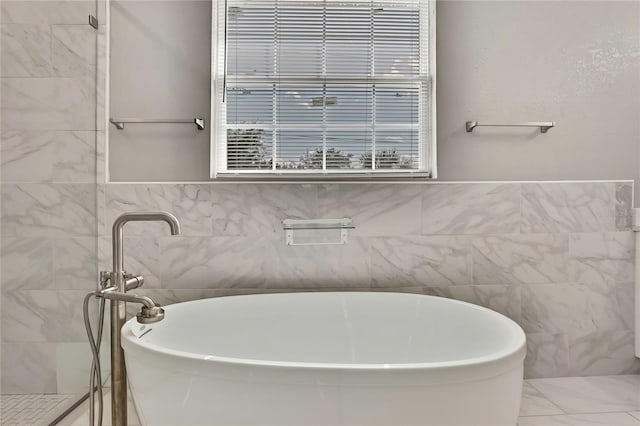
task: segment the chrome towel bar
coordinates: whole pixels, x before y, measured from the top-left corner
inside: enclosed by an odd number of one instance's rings
[[[121,130],[124,129],[125,123],[186,123],[195,124],[198,130],[205,130],[205,121],[203,118],[183,119],[152,119],[130,118],[111,118],[110,121],[116,128]]]
[[[555,126],[555,122],[527,122],[523,123],[503,124],[481,124],[477,121],[466,121],[466,132],[472,132],[475,127],[483,127],[487,126],[496,127],[539,127],[542,134],[543,133],[547,133],[547,131]]]

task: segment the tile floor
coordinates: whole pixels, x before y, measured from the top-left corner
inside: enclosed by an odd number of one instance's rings
[[[89,402],[86,401],[64,419],[57,426],[89,426]],[[104,398],[104,417],[103,426],[111,426],[110,405],[110,393],[108,389],[105,389]],[[137,417],[135,409],[132,402],[129,397],[128,412],[128,422],[129,426],[139,426],[139,421]]]
[[[621,375],[617,376],[576,377],[526,380],[524,384],[520,416],[518,426],[640,426],[640,375]],[[88,402],[85,402],[59,424],[61,426],[88,426]],[[105,394],[105,426],[111,425],[109,418],[109,395],[108,390]],[[129,410],[130,425],[139,425],[133,406],[130,403]],[[46,425],[46,423],[6,423],[8,425]],[[3,409],[5,403],[3,398]]]
[[[522,426],[534,425],[539,426],[585,426],[590,425],[613,426],[640,426],[640,375],[622,375],[614,376],[575,377],[527,380],[524,384],[520,418],[518,424]]]
[[[37,394],[29,394],[25,395],[0,395],[0,424],[3,426],[26,426],[47,424],[68,407],[77,399],[77,395],[59,395]]]

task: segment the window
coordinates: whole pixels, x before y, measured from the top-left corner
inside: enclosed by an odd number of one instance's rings
[[[272,177],[401,176],[435,177],[435,136],[434,22],[434,0],[305,0],[218,0],[214,15],[212,112],[212,177],[268,175]]]

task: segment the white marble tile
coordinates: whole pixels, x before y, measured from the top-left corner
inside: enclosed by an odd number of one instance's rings
[[[529,332],[539,332],[556,333],[569,332],[610,331],[624,329],[624,319],[617,300],[616,285],[608,283],[592,284],[559,284],[536,284],[523,286],[523,328]]]
[[[520,214],[520,199],[521,185],[516,183],[467,183],[457,184],[420,185],[422,196],[422,234],[478,234],[515,233],[519,232]]]
[[[31,342],[3,342],[2,346],[1,367],[1,390],[3,394],[38,393],[56,393],[56,347],[55,343]]]
[[[518,421],[518,426],[587,426],[591,425],[596,426],[639,426],[640,422],[635,419],[627,413],[600,413],[596,414],[578,414],[566,415],[519,417]]]
[[[365,288],[372,286],[371,257],[371,251],[370,240],[367,238],[355,237],[351,237],[346,245],[332,246],[338,249],[337,259],[335,268],[336,276],[331,280],[339,287],[344,286],[356,288],[358,287]]]
[[[52,240],[40,237],[28,238],[2,237],[2,273],[1,277],[2,291],[15,290],[42,289],[53,287],[53,247]]]
[[[96,196],[96,213],[95,217],[96,221],[97,235],[100,236],[110,236],[112,233],[112,229],[113,223],[111,222],[107,223],[106,195],[106,184],[100,184],[100,183],[95,186]]]
[[[619,312],[619,316],[622,328],[628,330],[633,330],[635,326],[635,282],[627,282],[625,283],[618,283],[616,286],[616,295]]]
[[[96,163],[95,154],[96,134],[92,131],[32,131],[8,130],[2,132],[2,177],[4,183],[27,183],[50,182],[85,183],[92,183],[96,181],[95,175]]]
[[[564,412],[545,397],[531,385],[525,382],[523,386],[522,401],[521,400],[520,416],[534,416],[545,415],[564,414]]]
[[[57,182],[90,183],[96,183],[96,131],[59,131],[55,133],[54,142],[52,181]]]
[[[270,241],[269,257],[268,280],[270,288],[312,288],[335,287],[337,277],[337,261],[341,247],[337,246],[288,246],[282,241]]]
[[[87,292],[95,290],[98,284],[97,255],[97,242],[95,237],[78,237],[76,238],[62,238],[53,240],[53,257],[54,261],[53,272],[53,288],[57,290],[86,290]]]
[[[528,183],[522,184],[522,232],[527,233],[594,232],[611,231],[616,231],[616,183],[610,182],[588,182],[556,183]]]
[[[424,293],[464,301],[489,308],[502,314],[510,318],[519,323],[521,322],[521,295],[519,286],[494,285],[470,286],[429,287],[425,289]]]
[[[623,411],[631,411],[640,409],[640,375],[622,375],[617,376],[570,377],[545,379],[533,379],[528,382],[555,404],[568,413],[597,413]]]
[[[124,241],[125,259],[125,270],[131,274],[140,275],[144,276],[144,287],[155,288],[161,286],[160,277],[162,272],[160,250],[159,242],[157,238],[131,237],[125,237]],[[186,257],[192,253],[185,253]]]
[[[338,249],[335,270],[337,275],[328,281],[334,281],[337,287],[364,288],[372,286],[371,277],[371,246],[368,238],[352,237],[346,245],[331,246]]]
[[[379,237],[371,238],[371,273],[374,286],[386,287],[415,285],[422,286],[461,285],[471,284],[470,242],[468,238],[462,237],[440,236],[407,236],[403,237]]]
[[[95,0],[65,0],[61,1],[55,0],[27,1],[17,0],[4,0],[1,5],[2,9],[0,15],[3,23],[27,23],[50,24],[87,24],[87,17],[90,13],[95,15],[96,5]]]
[[[570,279],[575,282],[586,283],[619,282],[628,282],[633,281],[634,234],[630,231],[624,232],[592,233],[571,234],[569,237],[570,269]]]
[[[585,295],[587,304],[587,309],[585,323],[588,324],[587,329],[602,330],[620,330],[626,328],[624,314],[618,300],[618,285],[614,283],[604,282],[590,284],[576,285]]]
[[[300,289],[352,288],[370,288],[371,284],[370,269],[370,257],[367,239],[354,237],[345,245],[287,246],[283,240],[274,240],[269,242],[266,249],[267,265],[267,280],[264,285],[269,288]]]
[[[216,237],[210,238],[188,237],[162,237],[160,241],[161,265],[161,284],[162,288],[177,289],[256,288],[265,286],[267,282],[267,264],[270,241],[246,237]]]
[[[210,236],[212,232],[212,220],[211,185],[185,184],[107,184],[106,189],[106,225],[109,229],[102,229],[103,235],[110,235],[110,226],[121,213],[147,210],[170,212],[177,217],[181,225],[181,235],[188,236]],[[126,224],[125,235],[149,235],[162,236],[169,235],[168,225],[164,223],[139,222]]]
[[[160,246],[161,286],[172,289],[198,289],[214,287],[218,280],[216,275],[210,275],[209,263],[213,254],[211,248],[212,244],[210,238],[192,237],[173,237],[160,238],[159,242]],[[232,274],[233,270],[222,267],[221,273]],[[223,248],[222,253],[226,253]]]
[[[100,130],[96,132],[96,174],[95,178],[97,183],[100,185],[106,184],[107,180],[106,169],[107,171],[106,158],[106,135],[104,130]]]
[[[356,227],[351,233],[355,236],[389,236],[412,235],[420,234],[420,217],[422,206],[421,185],[381,184],[336,184],[318,186],[318,216],[324,218],[352,218]]]
[[[282,226],[282,219],[312,219],[319,218],[316,213],[317,199],[317,190],[316,185],[281,184],[262,185],[240,184],[225,184],[212,186],[213,220],[213,234],[220,236],[264,236],[285,235]]]
[[[142,275],[144,279],[143,287],[157,288],[161,286],[160,279],[163,269],[161,265],[160,247],[158,238],[151,236],[147,237],[141,236],[125,237],[123,241],[124,262],[124,268],[127,273],[135,275]],[[99,270],[112,270],[112,243],[110,237],[100,237],[98,242],[99,258]],[[195,253],[184,251],[183,256],[188,257]]]
[[[51,130],[95,130],[95,84],[94,79],[84,78],[6,78],[1,81],[2,89],[1,109],[4,129]]]
[[[567,334],[533,333],[527,333],[527,355],[524,362],[525,378],[563,377],[569,375],[569,359],[568,338]]]
[[[24,237],[37,236],[62,237],[85,236],[95,235],[96,231],[95,215],[96,209],[96,200],[95,185],[87,184],[2,184],[2,234],[8,236],[20,236]]]
[[[73,343],[60,343],[56,344],[56,354],[55,358],[56,362],[57,392],[64,394],[72,394],[81,395],[88,391],[89,385],[90,370],[92,358],[91,351],[87,342],[77,342]]]
[[[584,286],[573,284],[535,284],[522,286],[522,327],[526,332],[561,333],[576,330],[592,330],[596,328],[589,320],[587,295],[584,290]]]
[[[525,284],[566,282],[568,277],[566,265],[568,248],[568,240],[566,235],[541,234],[533,235],[496,235],[477,237],[473,237],[471,254],[473,263],[473,284]]]
[[[51,56],[51,29],[49,25],[39,24],[13,24],[6,23],[0,24],[1,46],[1,67],[0,71],[2,77],[46,77],[52,75]]]
[[[57,291],[49,290],[22,290],[20,291],[10,291],[2,293],[2,336],[3,342],[82,342],[86,340],[82,311],[82,303],[87,291],[83,290],[78,291],[72,290]]]
[[[2,130],[1,135],[1,174],[3,183],[38,182],[46,182],[51,180],[53,175],[55,131]]]
[[[97,239],[97,246],[98,260],[97,265],[98,271],[111,271],[113,265],[112,250],[111,237],[99,236]],[[129,255],[125,254],[125,258]]]
[[[51,34],[52,40],[51,46],[52,61],[53,67],[57,76],[64,77],[84,76],[95,78],[97,53],[97,34],[95,29],[88,25],[53,25]]]
[[[98,28],[97,39],[96,56],[96,129],[100,131],[105,131],[107,124],[108,115],[106,110],[107,96],[107,86],[108,57],[109,53],[107,49],[108,31],[107,26],[100,24]],[[107,1],[98,0],[98,4],[106,7]]]
[[[570,333],[569,340],[570,375],[580,376],[593,375],[634,374],[640,373],[640,359],[635,357],[634,348],[634,332],[629,330],[610,330],[604,331],[581,333]]]

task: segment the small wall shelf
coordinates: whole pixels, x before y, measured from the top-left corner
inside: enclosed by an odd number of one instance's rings
[[[285,230],[286,242],[287,245],[315,245],[338,244],[346,244],[348,241],[348,229],[356,229],[351,219],[346,218],[340,219],[287,219],[283,220],[283,229]]]

